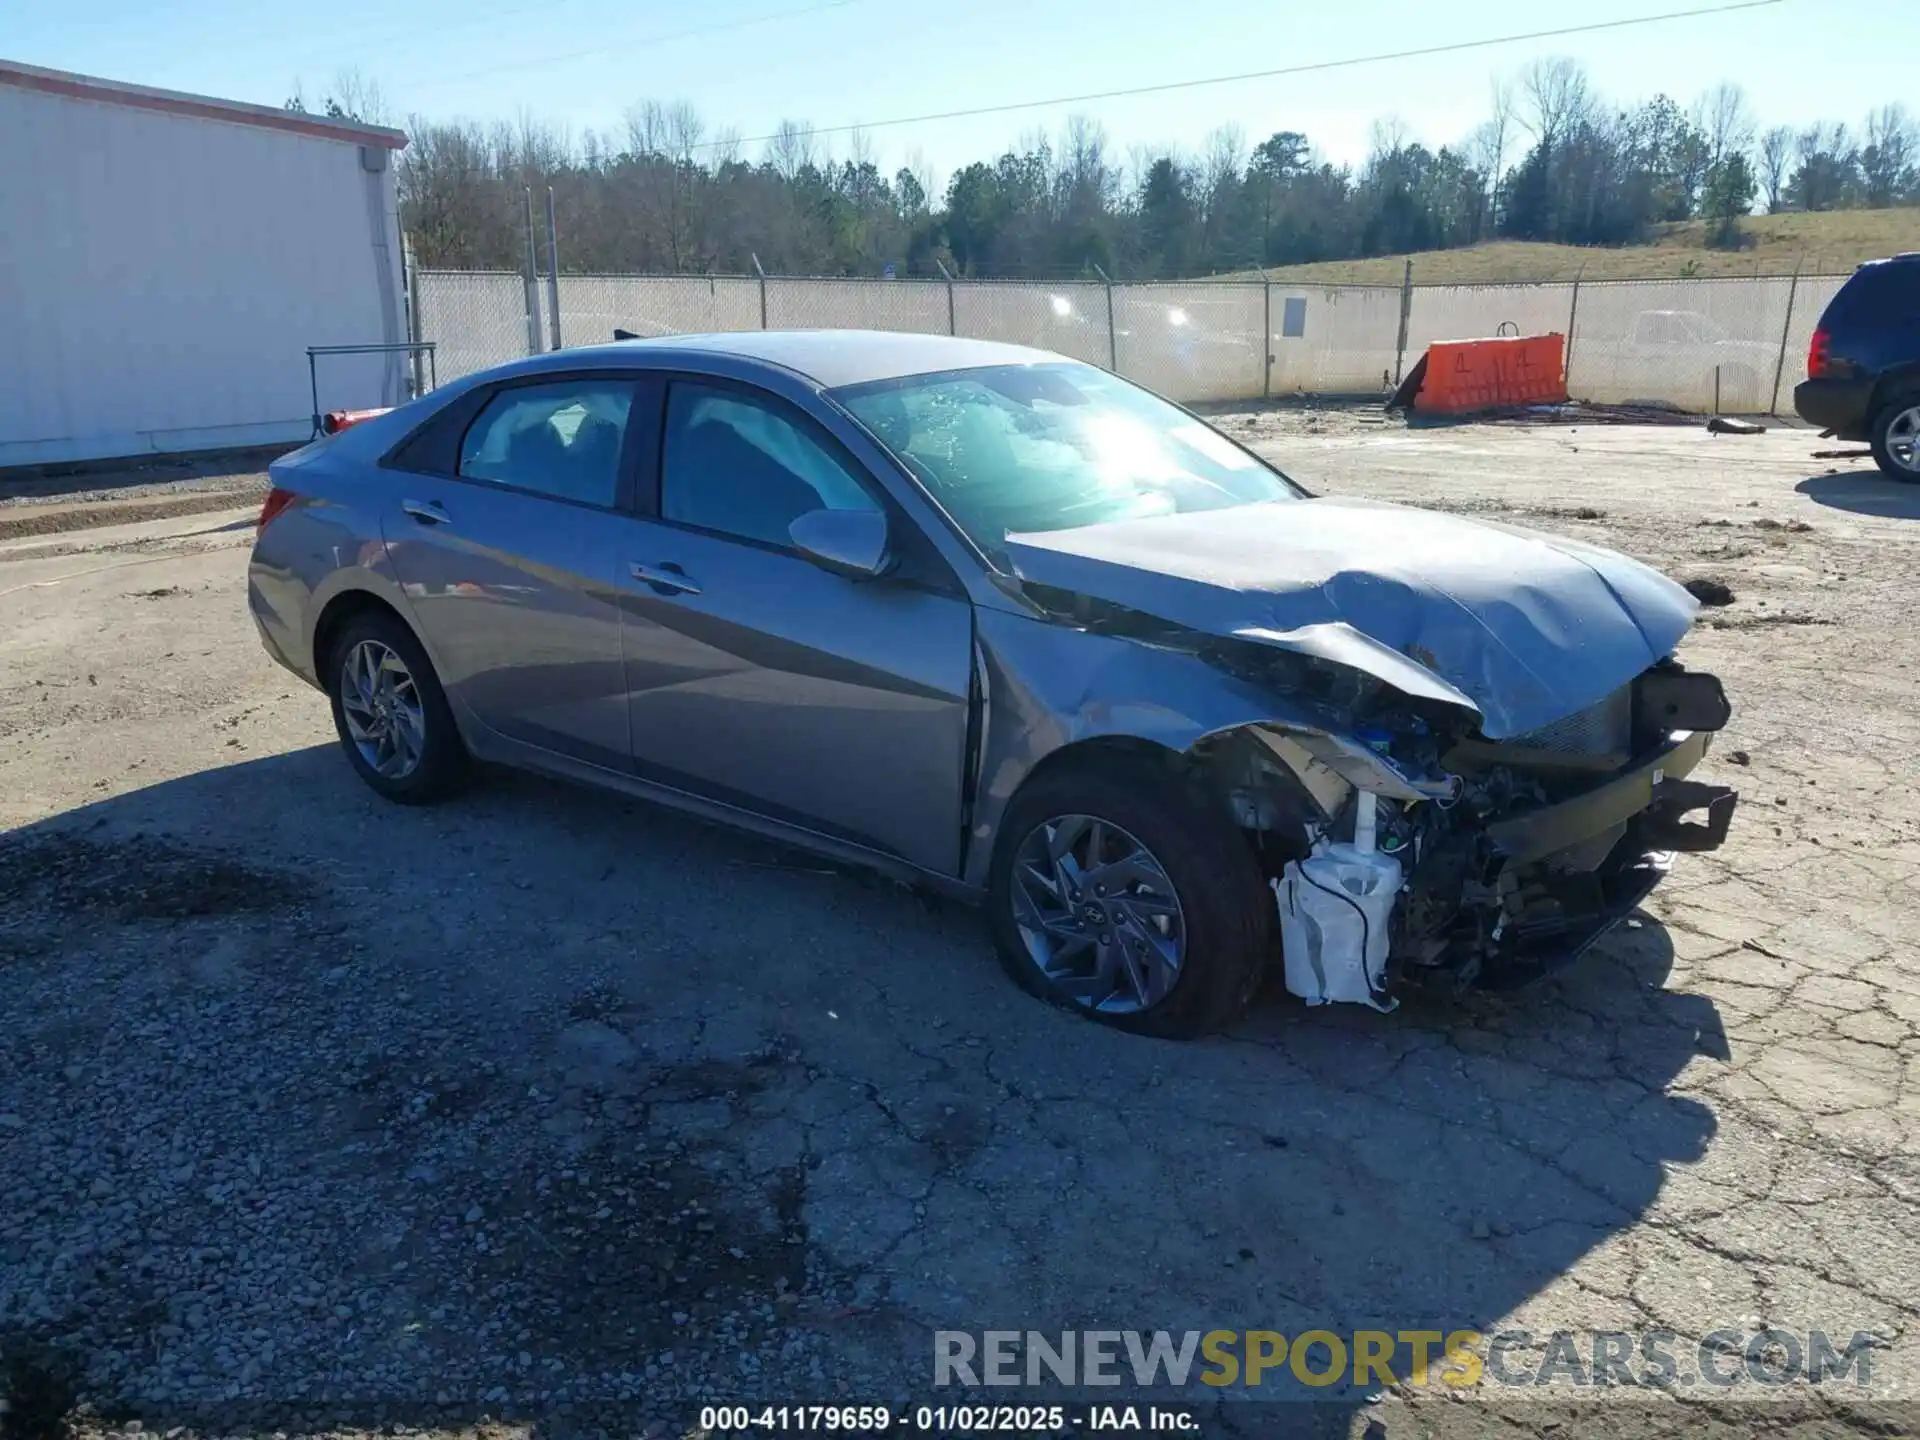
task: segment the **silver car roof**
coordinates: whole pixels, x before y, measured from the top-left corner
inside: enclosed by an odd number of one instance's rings
[[[667,336],[566,349],[502,368],[496,374],[576,365],[647,364],[669,366],[691,353],[776,365],[830,389],[914,375],[987,366],[1057,363],[1066,358],[1051,352],[998,342],[933,335],[853,330],[775,330]]]

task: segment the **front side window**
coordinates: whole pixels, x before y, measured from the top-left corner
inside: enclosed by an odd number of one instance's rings
[[[986,367],[876,382],[835,392],[835,397],[879,438],[985,554],[998,555],[1008,534],[1067,529],[1115,520],[1295,499],[1301,494],[1280,473],[1174,405],[1092,366],[1064,363]]]
[[[661,482],[661,518],[782,548],[790,546],[789,527],[799,516],[818,509],[875,511],[880,507],[846,467],[776,401],[738,390],[678,381],[669,390]]]
[[[579,503],[612,508],[616,499],[622,449],[632,401],[632,386],[626,382],[590,380],[557,382],[506,388],[493,397],[468,429],[461,448],[459,474],[464,478],[511,486]]]

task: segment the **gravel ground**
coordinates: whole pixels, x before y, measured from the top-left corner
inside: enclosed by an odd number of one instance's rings
[[[1273,410],[1223,420],[1316,489],[1404,499],[1598,540],[1734,592],[1688,640],[1686,659],[1725,678],[1738,711],[1706,771],[1745,792],[1728,848],[1683,861],[1642,919],[1557,980],[1520,995],[1411,1003],[1394,1015],[1305,1010],[1272,993],[1227,1037],[1183,1046],[1121,1037],[1029,1001],[1004,981],[972,913],[624,800],[509,776],[429,811],[384,806],[335,753],[324,702],[265,660],[244,612],[245,511],[150,518],[147,481],[94,485],[86,525],[0,535],[0,1366],[14,1431],[228,1432],[687,1433],[704,1401],[935,1403],[983,1397],[932,1388],[933,1328],[1672,1330],[1684,1339],[1766,1325],[1874,1336],[1874,1388],[1516,1392],[1323,1391],[1311,1406],[1197,1397],[1209,1433],[1387,1435],[1913,1434],[1920,1257],[1920,977],[1914,958],[1920,493],[1815,459],[1804,431],[1735,439],[1679,428],[1477,426],[1411,431],[1352,412]],[[192,504],[257,476],[188,479]]]
[[[95,527],[118,527],[140,521],[183,518],[261,501],[268,487],[265,464],[268,457],[250,451],[238,460],[157,460],[113,470],[102,466],[56,467],[47,472],[23,471],[0,472],[0,542],[33,536],[59,536]]]

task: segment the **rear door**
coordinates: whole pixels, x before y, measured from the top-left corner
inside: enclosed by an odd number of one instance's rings
[[[486,727],[510,739],[611,768],[627,768],[625,683],[620,646],[620,591],[614,582],[620,505],[631,490],[635,416],[653,413],[634,404],[641,381],[603,372],[566,376],[541,375],[504,384],[473,400],[457,445],[449,445],[442,473],[396,472],[397,496],[382,525],[395,570],[451,699]]]
[[[620,551],[628,709],[635,769],[646,777],[951,874],[960,856],[961,794],[972,676],[972,608],[944,563],[851,455],[800,408],[762,389],[702,378],[676,377],[667,382],[660,450],[642,472],[640,506],[648,513],[627,526]],[[884,579],[852,580],[820,569],[793,551],[786,528],[800,514],[819,508],[887,510],[900,569]]]

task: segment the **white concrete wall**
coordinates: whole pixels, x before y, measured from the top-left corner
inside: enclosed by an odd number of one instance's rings
[[[1647,401],[1705,412],[1718,400],[1727,414],[1790,410],[1815,322],[1846,276],[1805,276],[1585,282],[1575,311],[1573,284],[1414,286],[1404,355],[1399,349],[1400,288],[1305,286],[1276,279],[1264,295],[1260,283],[1180,282],[1115,285],[1111,343],[1105,289],[1098,285],[958,281],[953,287],[952,324],[960,335],[1052,349],[1103,366],[1116,359],[1118,373],[1182,402],[1235,401],[1271,394],[1379,395],[1435,341],[1491,337],[1507,325],[1523,334],[1564,333],[1573,321],[1568,376],[1572,399],[1607,404]],[[559,284],[563,339],[569,344],[601,344],[616,327],[646,336],[759,328],[758,281],[745,277],[563,276]],[[526,349],[523,281],[513,273],[420,271],[414,275],[423,339],[436,342],[442,381],[519,357]],[[940,284],[920,280],[768,279],[768,323],[779,326],[909,329],[946,333],[949,321]],[[1638,322],[1651,311],[1679,318],[1681,339],[1644,343]],[[1284,322],[1289,301],[1303,306],[1304,328],[1289,336]],[[1269,321],[1270,377],[1262,374],[1260,329]]]
[[[0,466],[303,440],[311,427],[306,346],[404,341],[392,156],[382,173],[367,173],[355,143],[0,87]],[[402,361],[380,356],[321,360],[321,409],[389,404],[404,397]]]

